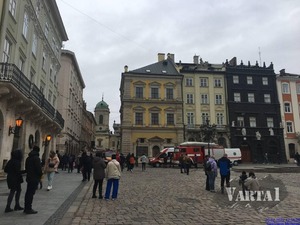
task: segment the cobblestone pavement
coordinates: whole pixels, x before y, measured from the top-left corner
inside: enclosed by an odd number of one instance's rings
[[[268,197],[274,200],[279,198],[280,201],[251,201],[243,202],[236,198],[240,189],[237,179],[241,172],[232,172],[231,176],[232,180],[231,184],[232,188],[236,188],[233,196],[233,200],[229,201],[228,194],[220,194],[220,176],[216,180],[216,193],[212,193],[205,190],[205,180],[206,178],[202,169],[192,169],[189,175],[181,174],[179,169],[171,168],[152,168],[148,167],[146,171],[142,172],[140,167],[134,169],[134,173],[124,171],[121,178],[118,199],[115,201],[110,200],[108,201],[92,198],[92,182],[86,184],[72,205],[60,221],[60,225],[74,224],[75,225],[85,225],[102,224],[106,225],[121,224],[143,224],[147,225],[164,224],[188,224],[192,225],[205,224],[209,225],[242,224],[266,224],[266,218],[291,218],[300,217],[300,188],[299,173],[257,173],[263,192],[270,191]],[[276,197],[274,188],[278,188],[280,195]],[[262,199],[267,200],[263,193]],[[106,183],[104,183],[104,191]]]

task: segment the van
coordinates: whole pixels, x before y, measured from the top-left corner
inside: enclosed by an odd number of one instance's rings
[[[154,157],[149,160],[149,164],[153,166],[154,167],[159,167],[164,164],[164,158],[167,157],[168,157],[167,163],[170,163],[170,154],[174,154],[174,147],[169,147],[171,148],[165,148],[162,150]],[[177,162],[173,162],[173,160],[172,159],[172,163],[175,163]]]
[[[232,163],[234,165],[239,165],[237,164],[241,163],[242,158],[241,151],[239,148],[226,148],[224,149],[226,154],[227,154],[228,158]]]

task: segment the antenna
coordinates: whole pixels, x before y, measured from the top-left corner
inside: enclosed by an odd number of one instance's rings
[[[259,50],[258,54],[259,52],[259,64],[261,67],[261,54],[260,47],[258,47],[258,52]]]

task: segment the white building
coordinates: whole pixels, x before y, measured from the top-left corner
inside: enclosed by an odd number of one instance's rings
[[[68,39],[58,8],[55,0],[9,0],[0,2],[0,114],[0,172],[10,157],[11,149],[20,148],[24,151],[24,160],[34,144],[39,146],[41,149],[40,155],[47,156],[49,149],[56,149],[55,136],[60,133],[64,125],[64,121],[61,115],[61,112],[57,110],[58,86],[57,74],[61,67],[60,61],[62,42]],[[18,133],[14,134],[8,131],[16,131],[16,129],[10,129],[10,127],[15,127],[15,120],[20,117],[24,121]],[[51,135],[52,138],[50,142],[45,141],[47,135]]]

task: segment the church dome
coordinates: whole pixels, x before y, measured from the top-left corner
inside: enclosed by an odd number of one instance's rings
[[[109,108],[108,104],[104,101],[103,100],[98,103],[97,104],[95,109],[108,109]]]

